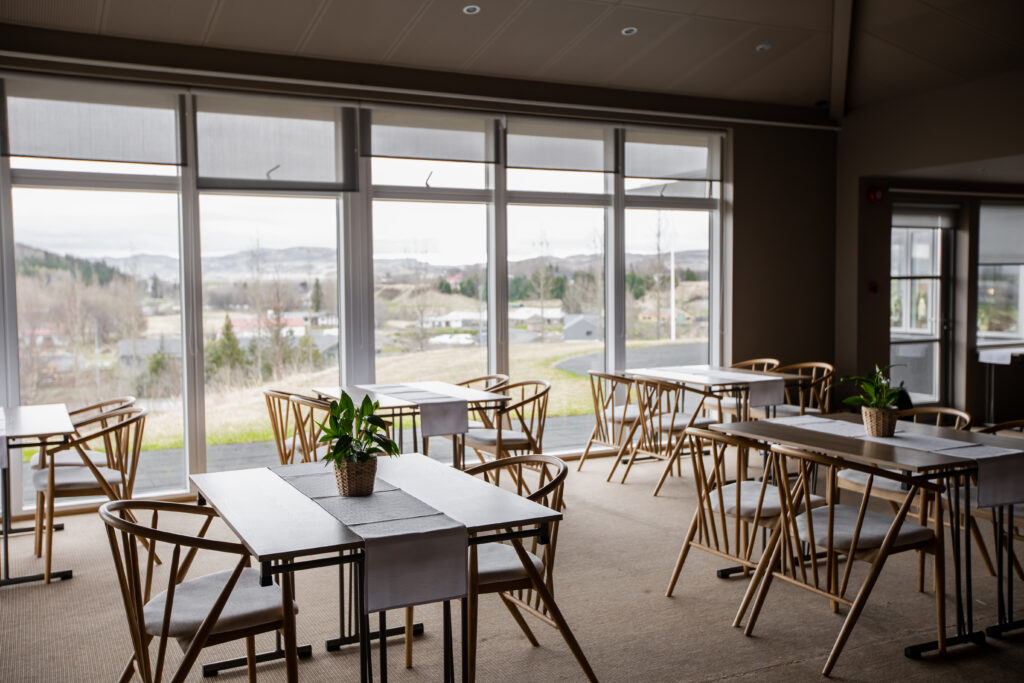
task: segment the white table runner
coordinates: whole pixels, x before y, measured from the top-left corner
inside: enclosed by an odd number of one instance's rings
[[[710,384],[730,384],[747,387],[749,391],[749,406],[754,407],[764,407],[782,404],[785,400],[785,384],[783,379],[755,373],[739,372],[702,365],[696,366],[677,366],[661,368],[650,368],[633,371],[638,374],[648,373],[655,378],[659,375],[682,382],[692,381],[691,377],[701,377]]]
[[[932,452],[975,461],[978,466],[978,506],[983,507],[1024,503],[1024,451],[967,442],[907,432],[899,428],[893,437],[868,437],[862,424],[810,416],[771,418],[770,422],[789,425],[800,428],[908,448],[926,452]]]
[[[432,386],[429,390],[418,383],[395,383],[390,384],[358,385],[363,389],[401,399],[417,405],[420,411],[421,433],[425,437],[462,434],[468,431],[468,401],[438,392]]]
[[[465,526],[378,476],[373,494],[363,497],[346,497],[338,495],[333,472],[318,462],[295,465],[270,467],[272,471],[322,507],[364,540],[364,609],[368,613],[459,598],[466,595],[468,534]]]

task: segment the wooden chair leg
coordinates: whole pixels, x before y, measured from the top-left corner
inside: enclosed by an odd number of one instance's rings
[[[525,620],[521,612],[516,605],[503,594],[500,594],[501,600],[511,614],[513,618],[519,626],[532,646],[538,647],[539,643],[536,639],[529,626]]]
[[[248,679],[249,683],[256,683],[257,679],[256,672],[256,661],[255,640],[255,636],[250,636],[245,638],[246,646],[246,655]]]
[[[679,577],[690,547],[692,541],[696,533],[698,526],[698,519],[700,512],[698,508],[693,517],[689,528],[683,543],[666,591],[666,597],[671,597]]]
[[[41,557],[42,553],[42,548],[44,517],[45,495],[40,491],[36,491],[36,498],[35,524],[34,535],[34,553],[37,558]]]
[[[581,471],[584,462],[588,456],[594,439],[597,432],[597,427],[595,426],[587,442],[587,443],[578,463],[577,471]]]
[[[410,669],[413,665],[413,642],[414,620],[414,607],[405,607],[405,641],[404,645],[405,663],[405,668]]]
[[[879,556],[874,561],[849,611],[823,670],[821,675],[828,676],[835,664],[860,615],[884,565],[888,555],[880,552]]]
[[[639,448],[635,448],[631,450],[629,459],[626,464],[624,472],[620,481],[621,484],[624,484],[633,465],[636,459]],[[613,469],[614,472],[614,466]]]
[[[768,543],[764,550],[761,560],[758,564],[746,590],[733,622],[733,627],[740,627],[744,616],[747,609],[766,576],[770,577],[776,565],[781,547],[780,543],[781,527],[777,525],[769,539]]]
[[[672,472],[673,464],[678,458],[678,454],[676,453],[670,456],[659,480],[656,485],[652,495],[657,496],[666,479]]]

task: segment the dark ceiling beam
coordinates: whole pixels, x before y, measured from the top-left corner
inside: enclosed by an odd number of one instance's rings
[[[833,128],[825,112],[814,108],[694,97],[664,93],[636,91],[465,74],[137,40],[5,24],[0,24],[0,68],[34,72],[114,78],[142,82],[293,93],[375,101],[427,104],[514,112],[563,109],[567,115],[607,119],[621,118],[607,111],[620,110],[628,121],[630,111],[653,117],[689,117],[698,120],[760,123]],[[587,108],[605,109],[588,113]]]
[[[839,123],[845,114],[845,106],[849,65],[854,0],[833,0],[832,43],[832,53],[830,79],[829,117],[834,123]]]

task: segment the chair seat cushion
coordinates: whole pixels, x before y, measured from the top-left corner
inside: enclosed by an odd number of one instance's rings
[[[470,429],[466,435],[466,444],[478,444],[486,446],[492,446],[496,444],[498,432],[498,429]],[[503,429],[501,432],[501,440],[503,447],[509,448],[530,446],[530,441],[526,434],[522,432],[508,429]]]
[[[96,478],[91,470],[83,465],[75,466],[54,467],[54,490],[60,492],[86,490],[94,490],[100,488]],[[45,491],[48,486],[48,468],[33,470],[33,485],[36,491]],[[105,467],[98,467],[97,469],[106,482],[112,486],[121,484],[121,475],[119,471]]]
[[[753,519],[756,512],[761,489],[761,483],[753,480],[741,482],[739,494],[739,512],[738,516],[744,519]],[[761,519],[777,517],[781,512],[781,504],[778,487],[769,484],[765,488],[764,498],[761,504]],[[721,498],[725,513],[731,515],[737,515],[737,504],[736,483],[731,483],[721,487]],[[719,496],[717,490],[713,490],[709,493],[712,510],[719,510]],[[812,509],[825,504],[825,498],[811,494],[810,498]],[[803,511],[803,504],[801,500],[798,509]]]
[[[895,517],[867,510],[856,545],[858,551],[868,550],[880,547],[892,524]],[[842,551],[850,551],[859,511],[858,507],[846,505],[835,505],[833,509],[834,518],[833,541],[835,549]],[[900,529],[893,547],[910,545],[930,540],[935,536],[931,528],[922,526],[906,519]],[[812,514],[814,539],[817,547],[826,547],[828,538],[828,512],[823,509]],[[807,512],[797,515],[795,519],[800,539],[806,543],[809,539],[807,528]]]
[[[861,490],[866,487],[869,474],[858,470],[844,469],[837,474],[838,479],[854,485]],[[905,492],[901,482],[877,476],[873,478],[872,486],[872,490],[883,490],[888,492],[903,493],[909,493],[909,488]]]
[[[273,624],[281,620],[282,599],[280,588],[276,583],[266,587],[260,586],[258,569],[244,568],[225,605],[211,633],[215,634]],[[166,636],[176,638],[191,638],[203,623],[231,575],[230,569],[184,581],[175,588],[172,610]],[[144,605],[144,616],[146,632],[155,636],[163,635],[163,619],[167,593],[163,591]]]
[[[489,584],[528,579],[528,575],[513,546],[502,543],[485,543],[477,546],[478,572],[478,582],[481,586]],[[544,569],[543,561],[535,555],[526,551],[538,572],[542,574]]]
[[[614,422],[619,422],[627,424],[631,424],[637,420],[640,414],[639,407],[633,403],[624,408],[619,404],[608,410],[608,418]]]
[[[59,467],[70,466],[83,466],[83,462],[78,451],[74,449],[65,449],[54,454],[53,458],[55,465]],[[106,454],[100,451],[90,450],[85,450],[86,456],[95,464],[99,467],[105,467],[107,464]],[[41,452],[37,452],[31,457],[30,466],[36,469],[40,468],[40,464]]]

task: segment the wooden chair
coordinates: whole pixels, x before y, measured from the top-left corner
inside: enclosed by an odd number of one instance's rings
[[[977,429],[978,433],[997,434],[1001,432],[1010,432],[1009,436],[1020,436],[1024,435],[1024,419],[1018,419],[995,424],[990,426]]]
[[[495,393],[499,393],[509,384],[509,375],[497,373],[478,377],[456,383],[459,386]],[[469,428],[493,429],[494,421],[493,417],[495,409],[493,406],[486,406],[476,403],[469,403],[468,408],[470,417]],[[423,448],[423,454],[429,454],[429,437],[425,436],[422,438]]]
[[[163,679],[168,639],[175,638],[185,655],[170,679],[176,683],[186,679],[202,648],[245,638],[249,682],[256,681],[255,634],[280,630],[294,634],[294,612],[284,614],[281,588],[277,584],[261,587],[259,570],[250,567],[250,556],[241,543],[208,539],[205,535],[217,513],[210,508],[187,504],[141,500],[108,502],[101,506],[99,514],[105,524],[132,642],[133,653],[119,680],[124,683],[132,679],[136,673],[147,683],[159,682]],[[238,557],[232,568],[212,574],[186,579],[187,574],[199,549]],[[165,590],[153,596],[155,547],[159,542],[171,545],[171,561]],[[196,536],[157,528],[162,520],[200,517],[203,522]],[[158,640],[155,664],[151,657],[150,646],[154,638]],[[140,557],[139,544],[150,548],[144,557]],[[149,524],[143,524],[134,520],[149,516]]]
[[[772,537],[738,610],[734,625],[739,627],[752,598],[754,603],[744,633],[751,635],[774,577],[800,587],[829,600],[833,611],[838,611],[840,605],[848,606],[849,610],[822,672],[826,677],[830,674],[864,607],[888,557],[896,553],[919,550],[931,553],[935,560],[935,589],[938,648],[943,653],[945,646],[945,618],[943,530],[940,521],[932,528],[906,520],[917,495],[939,496],[945,487],[920,476],[910,476],[871,466],[847,462],[785,446],[773,446],[769,464],[778,483],[789,479],[791,485],[781,487],[781,532]],[[874,482],[883,479],[893,480],[908,487],[896,516],[885,515],[867,509]],[[837,475],[840,466],[855,469],[867,475],[867,491],[857,506],[838,504]],[[868,562],[871,567],[852,601],[847,594],[854,559]],[[824,470],[826,505],[818,507],[810,504],[810,490],[819,470]],[[845,564],[840,577],[839,564]]]
[[[549,525],[547,543],[542,543],[536,536],[524,542],[516,539],[510,543],[490,543],[470,546],[470,575],[467,611],[468,671],[475,671],[477,633],[478,595],[497,593],[530,643],[536,647],[538,643],[522,613],[527,613],[559,631],[590,681],[597,679],[554,600],[553,578],[559,526],[557,522]],[[564,483],[568,469],[564,462],[555,457],[543,455],[527,455],[500,459],[467,469],[468,474],[480,476],[494,484],[512,481],[517,494],[555,510],[562,509]],[[498,474],[503,471],[512,475],[502,478]],[[525,567],[531,565],[532,572]]]
[[[54,515],[54,500],[59,497],[104,496],[113,501],[131,498],[138,466],[147,411],[135,406],[97,415],[81,424],[88,432],[84,437],[73,438],[67,443],[44,453],[46,466],[33,472],[33,485],[36,491],[35,536],[34,550],[36,557],[42,556],[44,531],[45,527],[45,558],[44,581],[49,584],[51,574]],[[55,466],[55,454],[65,450],[76,453],[81,460],[78,466]],[[105,445],[104,461],[98,466],[86,452],[86,448],[98,440]],[[95,431],[91,430],[93,423],[105,425]]]
[[[665,597],[671,597],[690,549],[699,549],[743,567],[745,576],[757,566],[761,556],[755,552],[758,528],[766,529],[773,534],[778,533],[781,510],[780,492],[767,475],[760,480],[740,478],[742,452],[762,447],[756,442],[703,429],[691,428],[685,431],[687,438],[694,442],[689,446],[697,496],[697,505],[668,585]],[[812,506],[825,505],[825,498],[813,495],[808,498]],[[710,463],[706,462],[705,452],[710,456]]]
[[[299,438],[299,430],[295,429],[293,418],[295,411],[291,404],[292,393],[278,390],[264,390],[264,395],[279,457],[279,462],[283,465],[292,464]]]
[[[835,373],[834,365],[824,362],[813,361],[780,366],[773,371],[780,373],[801,375],[807,379],[799,386],[787,386],[785,390],[785,403],[774,407],[774,415],[778,417],[811,414],[826,414],[831,412],[831,387]]]
[[[759,372],[768,372],[773,371],[780,366],[780,360],[773,358],[757,358],[742,361],[732,364],[730,368],[743,369]],[[737,398],[730,396],[721,398],[722,413],[719,421],[724,421],[724,415],[730,415],[735,416],[737,413]]]
[[[897,415],[900,420],[908,418],[915,423],[922,422],[939,426],[949,426],[959,430],[969,430],[972,422],[972,416],[966,411],[951,407],[935,406],[926,406],[897,411]]]
[[[537,454],[541,453],[550,384],[542,380],[527,380],[506,385],[501,392],[512,397],[509,403],[495,410],[493,428],[470,428],[466,436],[465,445],[474,450],[481,462],[487,462],[487,455],[495,459],[530,453]]]
[[[327,445],[320,445],[319,439],[322,431],[319,425],[326,421],[330,408],[330,401],[302,395],[289,395],[289,401],[293,412],[294,430],[298,438],[301,462],[314,462],[319,460],[319,455],[326,451]]]
[[[134,406],[136,402],[136,398],[132,396],[124,396],[97,402],[68,412],[72,423],[77,428],[73,438],[83,438],[91,431],[99,430],[106,426],[106,421],[93,419],[103,415]],[[82,461],[77,451],[64,450],[54,454],[54,464],[59,467],[66,466],[82,466]],[[108,443],[98,445],[94,444],[97,448],[85,448],[84,452],[96,465],[102,467],[106,462],[106,456],[105,451],[109,449]],[[30,467],[37,470],[44,465],[41,460],[41,452],[37,451],[30,459]]]
[[[634,382],[632,378],[614,373],[604,373],[591,370],[589,374],[594,409],[595,425],[579,461],[577,469],[581,470],[584,462],[595,448],[609,450],[617,454],[620,450],[628,433],[639,416],[639,409],[634,402]]]
[[[689,427],[705,427],[713,421],[698,417],[704,408],[711,408],[704,403],[709,399],[717,404],[720,399],[717,395],[690,390],[701,397],[698,406],[690,414],[684,411],[685,394],[689,391],[679,384],[644,378],[636,378],[635,383],[638,411],[638,417],[620,448],[620,454],[615,457],[607,481],[611,480],[627,447],[630,452],[620,483],[624,483],[637,457],[656,459],[666,464],[652,495],[658,495],[662,486],[675,467],[677,474],[681,475],[681,450],[687,443],[684,432]]]

